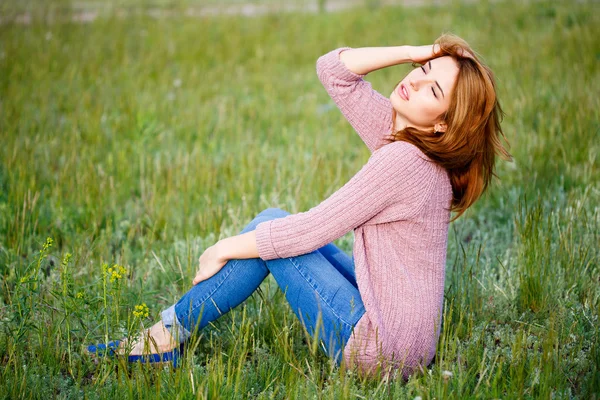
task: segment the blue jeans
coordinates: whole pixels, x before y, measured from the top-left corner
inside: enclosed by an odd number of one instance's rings
[[[219,272],[210,278],[192,287],[178,302],[161,313],[163,323],[180,342],[186,341],[191,335],[241,303],[253,293],[270,272],[283,292],[293,311],[314,339],[318,320],[320,320],[319,340],[324,351],[339,364],[342,359],[342,353],[354,327],[364,313],[365,309],[355,279],[353,259],[331,242],[318,250],[298,256],[265,261],[260,258],[240,259],[229,260]],[[254,230],[260,222],[284,217],[290,213],[277,208],[268,208],[262,212],[243,229],[241,233]]]

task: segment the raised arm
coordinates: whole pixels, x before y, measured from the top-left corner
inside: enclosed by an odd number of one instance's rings
[[[354,48],[344,47],[333,50],[320,57],[316,64],[317,74],[325,89],[343,114],[367,146],[371,152],[386,143],[386,136],[391,133],[392,125],[392,106],[389,98],[374,90],[369,82],[362,78],[371,71],[398,64],[416,61],[421,61],[433,56],[433,46],[403,46]]]
[[[320,57],[317,61],[316,67],[318,77],[329,95],[339,109],[372,153],[375,149],[384,144],[384,136],[391,133],[392,123],[392,106],[390,100],[373,89],[370,83],[364,80],[362,74],[357,74],[348,69],[339,57],[340,51],[343,55],[350,48],[338,48]]]
[[[373,71],[394,65],[411,62],[410,53],[412,46],[392,46],[388,47],[376,47],[348,48],[340,53],[339,57],[341,62],[353,73],[359,75],[365,75]]]
[[[374,47],[353,48],[347,48],[340,53],[339,57],[343,64],[354,74],[365,75],[373,71],[383,68],[399,64],[417,62],[423,62],[435,56],[439,49],[439,45],[432,45],[416,46],[404,45],[402,46]]]

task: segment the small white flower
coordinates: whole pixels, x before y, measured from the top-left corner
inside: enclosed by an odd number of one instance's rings
[[[178,78],[173,81],[173,86],[179,88],[177,87],[181,87],[182,83],[182,80]]]
[[[453,375],[453,373],[447,370],[444,370],[442,373],[442,377],[445,382],[447,382]]]
[[[50,41],[52,38],[52,32],[48,31],[47,33],[46,31],[45,37],[46,41]]]
[[[417,396],[412,400],[422,400],[421,396]]]

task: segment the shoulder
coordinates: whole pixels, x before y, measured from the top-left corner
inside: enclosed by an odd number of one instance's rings
[[[405,141],[395,141],[384,145],[372,153],[371,157],[385,158],[392,160],[402,160],[404,164],[430,165],[434,166],[436,164],[420,150],[417,146]]]
[[[442,167],[438,165],[416,146],[406,141],[396,141],[384,145],[372,153],[371,157],[375,163],[378,161],[385,165],[391,170],[390,172],[398,175],[400,179],[405,180],[410,179],[415,185],[427,187],[434,183],[448,180],[448,175],[446,170]]]

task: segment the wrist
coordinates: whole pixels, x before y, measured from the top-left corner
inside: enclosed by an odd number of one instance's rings
[[[410,45],[406,45],[405,48],[406,56],[409,61],[407,62],[415,62],[415,58],[417,58],[416,54],[415,54],[417,51],[417,46]]]
[[[439,51],[439,45],[423,45],[421,46],[409,46],[408,52],[409,58],[412,61],[410,62],[423,63],[426,61],[436,57],[436,51]]]
[[[216,254],[219,261],[226,262],[230,260],[231,259],[230,254],[230,248],[228,240],[229,238],[225,238],[227,239],[222,239],[217,242],[214,246],[215,246]]]
[[[255,229],[248,232],[223,239],[215,244],[217,256],[222,261],[226,262],[232,259],[240,259],[257,258],[259,257],[256,243]]]
[[[396,46],[396,58],[395,65],[409,63],[413,62],[412,57],[414,49],[415,46],[407,45]]]

